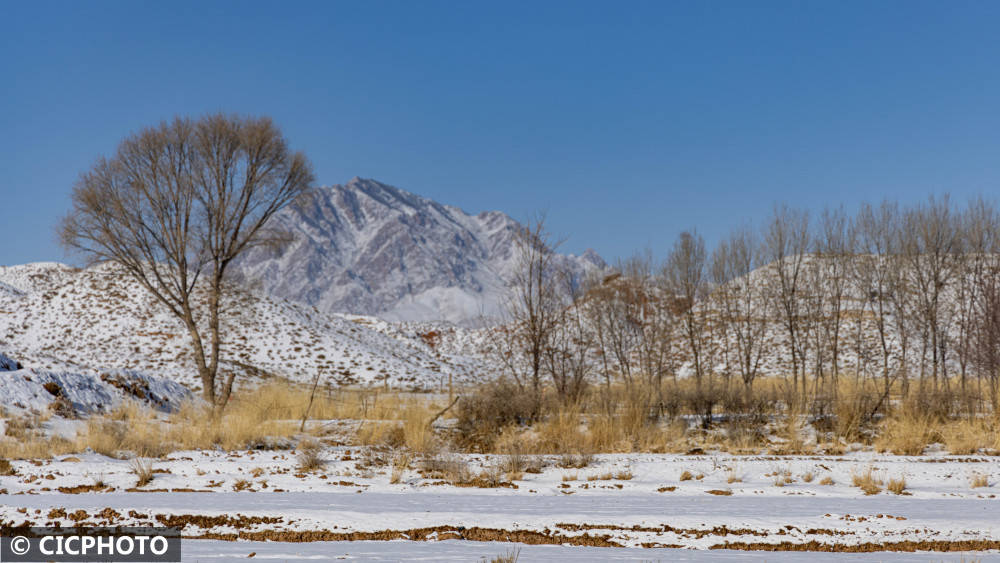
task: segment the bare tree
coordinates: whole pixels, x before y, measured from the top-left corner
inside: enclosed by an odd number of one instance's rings
[[[206,401],[221,411],[231,395],[234,371],[217,390],[217,377],[220,367],[220,309],[226,286],[227,269],[245,250],[274,240],[266,227],[269,218],[309,187],[313,179],[310,164],[301,152],[291,152],[282,134],[270,119],[217,115],[197,119],[178,118],[125,137],[112,157],[102,158],[79,178],[73,190],[71,211],[62,222],[59,236],[66,248],[81,252],[90,262],[110,261],[119,265],[186,325]],[[194,295],[204,289],[206,300],[204,311]]]
[[[716,288],[714,300],[720,304],[722,320],[734,340],[736,360],[747,398],[751,397],[753,383],[759,373],[766,345],[765,340],[768,321],[766,311],[766,296],[763,284],[755,278],[754,271],[760,264],[760,244],[755,232],[747,227],[733,232],[717,246],[712,255],[711,271]]]
[[[816,238],[815,259],[811,265],[816,271],[815,275],[820,284],[813,287],[813,291],[821,295],[822,304],[819,311],[821,328],[817,354],[822,359],[824,351],[829,352],[832,381],[834,390],[840,370],[840,354],[842,342],[843,313],[844,303],[855,244],[853,237],[854,233],[843,207],[835,209],[825,209],[819,221],[819,232]],[[821,359],[817,375],[821,376],[823,363]]]
[[[572,283],[571,275],[562,276],[565,293],[570,296],[570,304],[559,311],[557,321],[544,353],[544,368],[551,376],[557,394],[564,404],[573,404],[581,398],[586,387],[587,379],[593,368],[593,343],[587,327],[585,308],[586,287]]]
[[[791,358],[793,385],[796,391],[799,387],[800,366],[803,362],[800,338],[800,300],[802,266],[809,249],[809,222],[807,213],[783,206],[775,206],[770,223],[766,229],[764,251],[767,259],[776,271],[777,277],[777,286],[772,292],[772,298],[776,311],[783,320],[783,324],[788,336],[789,351]],[[802,373],[802,393],[805,394],[805,374]]]
[[[936,386],[940,380],[946,381],[945,357],[947,348],[947,304],[942,297],[958,273],[962,242],[948,195],[939,200],[931,197],[927,203],[907,210],[903,218],[900,245],[903,257],[907,265],[907,273],[914,285],[924,347],[922,358],[930,354],[933,380]],[[922,359],[921,376],[924,372]]]
[[[955,289],[956,325],[957,335],[956,350],[963,392],[967,389],[967,377],[970,367],[974,367],[977,344],[977,331],[982,319],[982,310],[986,297],[983,291],[991,288],[993,273],[991,269],[994,254],[997,247],[997,233],[1000,228],[1000,217],[994,204],[982,198],[977,198],[971,202],[961,220],[964,252],[960,258],[961,264]]]
[[[696,377],[696,385],[700,388],[705,370],[704,359],[705,340],[707,331],[705,309],[696,307],[703,299],[707,290],[706,255],[704,239],[694,231],[686,231],[681,233],[667,259],[664,270],[664,274],[669,292],[677,299],[679,312],[682,320],[685,339]]]
[[[854,223],[854,233],[858,246],[858,254],[852,262],[851,279],[856,293],[862,300],[863,308],[870,308],[877,333],[881,355],[881,370],[887,395],[895,376],[891,368],[891,355],[893,347],[892,322],[894,317],[900,323],[896,326],[904,328],[901,314],[893,315],[895,305],[901,297],[894,292],[899,288],[896,282],[899,277],[899,262],[896,256],[896,249],[899,211],[895,203],[883,202],[878,208],[866,203],[860,209]],[[859,337],[859,348],[862,341]]]
[[[977,281],[978,290],[980,297],[976,308],[975,325],[971,336],[974,343],[972,354],[972,360],[988,380],[989,394],[994,413],[1000,409],[1000,262],[996,253],[998,248],[994,245],[992,251],[984,264],[982,274]]]
[[[594,291],[591,306],[592,315],[601,355],[606,359],[606,379],[610,379],[611,361],[621,376],[627,387],[631,388],[634,383],[633,373],[636,369],[633,359],[633,353],[641,342],[643,317],[641,311],[646,282],[631,275],[619,274],[609,277],[603,285]]]
[[[560,321],[562,311],[566,304],[559,290],[562,272],[558,271],[555,261],[555,249],[559,243],[553,242],[545,227],[545,216],[538,216],[526,226],[519,226],[514,237],[516,266],[512,278],[509,282],[505,308],[509,323],[510,349],[506,363],[511,370],[518,384],[523,388],[529,387],[533,390],[536,401],[540,406],[542,387],[542,377],[546,350],[551,346],[551,341]]]

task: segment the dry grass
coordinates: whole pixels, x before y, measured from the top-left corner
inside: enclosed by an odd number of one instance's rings
[[[476,477],[470,469],[467,462],[453,455],[444,454],[440,455],[430,456],[423,459],[420,464],[420,471],[424,477],[436,479],[442,479],[452,484],[458,485],[467,484],[473,481]]]
[[[412,394],[375,389],[365,390],[331,388],[317,392],[309,412],[309,419],[329,420],[335,419],[370,420],[399,420],[405,418],[407,406],[414,402]],[[235,408],[248,409],[262,413],[266,418],[274,420],[301,420],[309,403],[310,387],[282,381],[263,385],[234,396]]]
[[[730,484],[738,482],[742,482],[742,477],[739,476],[735,468],[730,468],[727,473],[727,477],[726,482]]]
[[[883,484],[883,480],[876,475],[873,467],[868,467],[865,471],[858,473],[852,473],[852,485],[859,488],[867,495],[874,495],[879,493]]]
[[[825,477],[819,481],[819,484],[825,486],[831,486],[835,484],[834,480],[829,476]]]
[[[811,471],[810,471],[803,474],[802,477],[803,482],[807,483],[811,483],[814,479],[815,478],[815,474]]]
[[[976,488],[989,487],[989,480],[987,475],[979,472],[974,472],[970,477],[970,488]]]
[[[905,479],[906,478],[902,476],[897,479],[890,478],[886,487],[888,491],[889,491],[897,495],[903,495],[907,484]]]
[[[979,418],[974,420],[965,419],[950,421],[943,425],[939,433],[948,451],[954,455],[967,455],[994,448],[998,443],[1000,437],[995,426],[995,418]]]
[[[422,453],[430,451],[435,447],[436,439],[429,420],[435,415],[426,405],[414,402],[410,402],[403,411],[403,439],[406,446],[412,451]]]
[[[309,472],[321,469],[325,466],[326,461],[321,454],[323,450],[321,445],[318,441],[308,438],[301,441],[298,447],[297,462],[298,460],[298,469],[303,472]]]
[[[481,563],[486,563],[487,561],[490,563],[517,563],[520,553],[520,548],[515,548],[503,554],[495,556],[488,560],[485,557],[481,559]]]
[[[587,476],[587,481],[610,480],[631,480],[634,476],[630,470],[626,469],[627,470],[621,470],[617,472],[609,472],[594,474]]]
[[[390,483],[397,484],[401,482],[406,470],[410,468],[411,459],[409,453],[400,453],[393,457],[391,469]]]
[[[593,454],[587,453],[568,453],[561,455],[557,464],[560,468],[573,468],[580,469],[589,466],[593,461]]]
[[[309,415],[313,419],[351,419],[360,421],[354,437],[357,444],[390,446],[428,455],[449,447],[457,451],[501,454],[510,458],[500,463],[509,482],[541,469],[537,455],[557,455],[559,466],[578,469],[591,465],[593,453],[723,451],[742,453],[813,454],[819,448],[829,454],[843,453],[845,443],[873,444],[879,451],[917,456],[931,443],[942,442],[952,454],[993,453],[1000,448],[1000,417],[973,412],[978,404],[951,391],[912,391],[904,398],[898,385],[879,409],[880,383],[869,379],[843,376],[835,389],[827,384],[816,396],[791,402],[793,410],[782,407],[790,398],[783,378],[763,378],[755,382],[752,396],[745,397],[741,388],[718,386],[698,395],[692,380],[665,381],[663,389],[638,385],[627,391],[624,386],[592,387],[576,404],[561,405],[548,394],[536,402],[527,400],[523,392],[495,386],[463,412],[467,419],[452,431],[436,433],[428,422],[442,408],[430,396],[397,392],[320,389]],[[290,447],[309,397],[307,387],[275,383],[237,394],[221,418],[192,403],[170,416],[150,413],[137,404],[125,404],[106,416],[88,418],[75,441],[45,436],[40,425],[50,413],[9,418],[0,444],[0,459],[42,458],[90,449],[111,456],[156,458],[180,449],[236,449]],[[713,404],[714,413],[730,415],[720,428],[689,428],[681,414],[697,414],[706,400]],[[816,430],[818,446],[803,440],[809,423]],[[768,436],[781,438],[779,445],[768,448]],[[463,404],[465,396],[475,396],[477,391],[463,390]],[[458,406],[447,416],[458,416]]]
[[[875,445],[879,452],[890,452],[900,455],[921,455],[928,444],[939,441],[938,422],[931,416],[906,409],[897,416],[891,417],[883,423]]]
[[[684,470],[681,474],[679,478],[680,481],[686,481],[691,480],[695,477],[694,476],[690,471],[686,470]]]
[[[290,437],[295,431],[293,423],[277,421],[266,418],[266,412],[257,409],[253,403],[239,402],[230,407],[221,417],[217,417],[207,408],[191,403],[183,405],[179,411],[168,417],[157,415],[132,403],[126,403],[105,417],[91,417],[70,450],[81,451],[89,447],[96,452],[115,457],[126,457],[131,454],[146,457],[161,457],[172,451],[184,449],[208,449],[219,447],[228,450],[272,447],[275,440]]]
[[[4,458],[0,458],[0,476],[7,476],[16,475],[17,473],[10,462],[10,461]]]
[[[132,473],[136,475],[137,479],[136,487],[143,487],[153,481],[153,471],[152,464],[150,461],[140,458],[135,458],[130,463],[130,469]]]

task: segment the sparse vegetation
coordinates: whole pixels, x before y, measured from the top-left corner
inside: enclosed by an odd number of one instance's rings
[[[970,488],[980,488],[989,486],[989,480],[987,475],[979,472],[974,472],[970,478]]]
[[[888,491],[898,495],[904,494],[907,485],[905,477],[902,476],[898,478],[890,478],[886,487]]]
[[[153,481],[153,472],[152,463],[148,460],[141,458],[134,458],[130,463],[130,469],[137,479],[136,487],[143,487]]]
[[[852,473],[852,485],[859,488],[867,495],[875,495],[882,491],[883,480],[877,476],[873,468],[869,467],[861,472]],[[902,484],[905,486],[905,482]]]
[[[321,469],[325,464],[322,445],[315,439],[308,438],[303,440],[299,443],[297,457],[299,470],[305,472],[315,471]]]
[[[16,471],[8,459],[0,458],[0,476],[5,476],[16,475]]]
[[[503,554],[495,556],[487,560],[485,557],[481,559],[481,563],[503,563],[518,563],[520,552],[520,548],[514,548]]]

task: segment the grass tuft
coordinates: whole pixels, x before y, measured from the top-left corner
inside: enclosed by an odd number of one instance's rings
[[[131,472],[135,474],[137,478],[136,487],[143,487],[153,481],[153,473],[152,462],[141,458],[136,458],[131,461],[130,466]]]

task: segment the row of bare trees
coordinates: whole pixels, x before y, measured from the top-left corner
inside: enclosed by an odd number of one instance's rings
[[[739,227],[721,239],[710,253],[697,231],[682,232],[662,262],[648,252],[620,262],[612,273],[582,281],[560,268],[541,219],[517,234],[518,274],[511,285],[510,316],[500,354],[515,380],[539,392],[549,379],[561,399],[576,401],[588,381],[622,381],[628,388],[644,383],[661,390],[664,377],[692,376],[698,388],[741,383],[748,394],[762,373],[783,377],[794,398],[836,392],[844,375],[880,383],[886,397],[893,388],[971,386],[996,404],[1000,372],[1000,213],[993,202],[979,198],[960,208],[948,196],[905,207],[891,201],[863,205],[851,215],[842,208],[827,209],[816,215],[779,205],[759,228]]]

